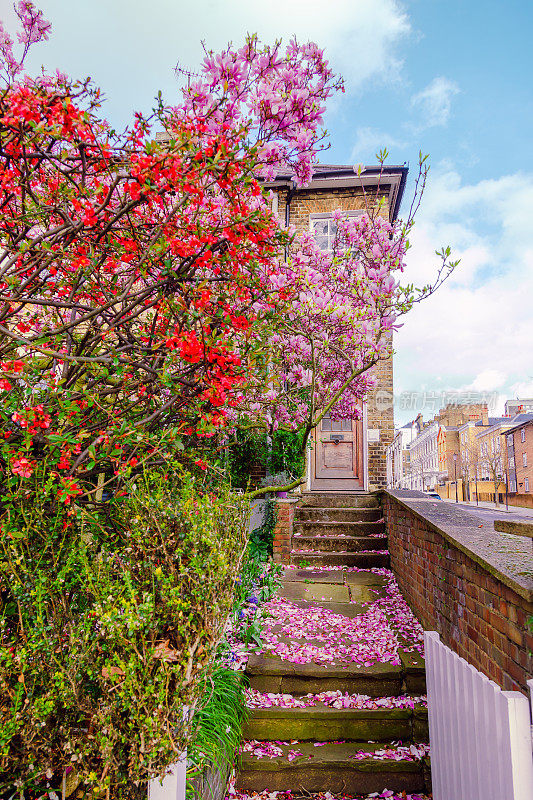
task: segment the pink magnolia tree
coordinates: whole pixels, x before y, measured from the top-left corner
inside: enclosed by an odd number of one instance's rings
[[[423,192],[428,169],[422,156],[416,194],[408,220],[391,223],[383,214],[382,204],[375,197],[364,193],[366,211],[357,218],[345,217],[339,209],[333,215],[336,233],[332,251],[327,253],[319,247],[311,234],[293,235],[287,261],[268,279],[273,290],[288,292],[285,312],[255,335],[263,338],[263,351],[266,355],[262,371],[257,371],[246,394],[241,396],[231,415],[241,427],[264,430],[271,435],[280,430],[301,432],[301,451],[304,456],[311,434],[327,412],[335,419],[356,419],[361,415],[362,402],[375,385],[374,366],[393,355],[392,334],[401,324],[401,319],[414,305],[434,293],[458,263],[450,260],[450,250],[446,248],[437,253],[439,263],[433,282],[419,289],[400,283],[419,193]],[[298,476],[284,487],[266,487],[252,493],[256,496],[275,488],[290,489],[304,482],[304,477]]]

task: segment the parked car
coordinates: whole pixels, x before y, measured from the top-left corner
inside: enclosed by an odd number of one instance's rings
[[[442,500],[441,496],[436,492],[430,492],[425,492],[425,494],[429,497],[434,498],[432,499]]]

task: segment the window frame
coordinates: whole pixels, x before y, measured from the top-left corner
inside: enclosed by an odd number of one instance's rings
[[[314,223],[320,221],[333,221],[333,211],[329,212],[313,212],[309,214],[309,230],[316,242],[316,237],[314,233]],[[341,211],[341,216],[346,218],[363,216],[366,212],[365,209],[355,209],[351,210]],[[330,231],[330,227],[328,224],[328,248],[319,248],[326,253],[331,253],[333,249],[332,245],[335,239],[336,233],[332,238]]]

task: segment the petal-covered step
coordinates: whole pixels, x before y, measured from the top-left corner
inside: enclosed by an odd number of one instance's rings
[[[286,693],[295,695],[316,694],[328,691],[339,691],[350,694],[363,694],[374,697],[402,694],[404,676],[402,667],[386,663],[378,663],[368,667],[357,666],[353,664],[347,664],[336,666],[324,666],[314,663],[294,663],[276,656],[260,654],[250,654],[245,673],[249,680],[249,686],[261,692]]]
[[[353,522],[337,521],[315,521],[302,522],[298,521],[294,523],[294,534],[314,535],[318,534],[335,535],[343,534],[347,536],[355,537],[373,535],[379,535],[386,536],[385,524],[382,520],[376,521],[357,521]]]
[[[324,534],[309,534],[306,532],[295,534],[293,538],[293,544],[296,548],[301,549],[321,551],[358,551],[383,550],[387,548],[387,537],[354,536],[345,534],[334,534],[330,535]]]
[[[302,566],[308,566],[312,569],[313,566],[353,566],[366,569],[377,567],[383,568],[388,568],[390,563],[390,558],[388,553],[371,552],[357,553],[345,551],[334,552],[320,551],[309,551],[293,548],[290,555],[292,564]],[[298,539],[293,540],[297,543]]]
[[[346,508],[350,509],[357,508],[379,508],[380,506],[377,496],[366,492],[354,493],[344,493],[310,492],[302,494],[302,498],[298,505],[302,508]]]
[[[305,507],[300,506],[295,509],[295,522],[304,522],[321,521],[326,522],[330,521],[345,522],[377,522],[382,520],[382,510],[378,507],[362,508],[337,508]]]
[[[425,718],[427,727],[427,710],[421,707],[416,713],[414,709],[389,708],[373,709],[354,709],[350,708],[338,709],[319,704],[306,708],[285,708],[275,707],[254,709],[244,727],[243,736],[247,739],[271,740],[328,741],[339,740],[385,742],[395,740],[411,743],[421,740],[421,735],[424,731],[421,723]]]
[[[236,785],[240,788],[260,792],[266,789],[271,792],[289,790],[294,793],[329,792],[333,794],[354,795],[381,791],[388,789],[397,792],[423,792],[426,786],[425,773],[425,756],[428,749],[422,745],[400,746],[392,744],[361,742],[314,742],[252,742],[243,742]]]

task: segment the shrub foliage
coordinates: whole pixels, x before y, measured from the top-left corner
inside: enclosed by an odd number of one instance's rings
[[[2,706],[0,733],[1,787],[21,785],[44,789],[46,782],[59,789],[65,766],[73,766],[82,780],[102,786],[146,779],[161,771],[161,764],[171,763],[186,744],[188,719],[202,689],[205,670],[210,667],[223,627],[232,607],[234,583],[247,538],[247,501],[219,488],[217,495],[203,494],[192,477],[170,482],[160,476],[139,479],[126,498],[110,503],[106,516],[85,513],[64,530],[65,512],[51,513],[51,503],[44,493],[27,494],[20,511],[17,534],[3,540],[0,556],[0,579],[4,602],[0,624],[5,647],[0,656],[0,691]]]

